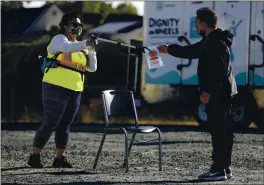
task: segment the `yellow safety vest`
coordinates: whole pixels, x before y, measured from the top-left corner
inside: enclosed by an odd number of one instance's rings
[[[46,74],[45,72],[42,81],[48,83],[52,84],[69,89],[75,91],[83,91],[84,87],[84,74],[81,73],[61,66],[56,67],[58,68],[49,68],[49,70]],[[62,64],[67,66],[67,64],[73,66],[71,65],[79,66],[77,67],[83,69],[87,70],[86,65],[86,57],[84,53],[80,51],[79,52],[69,53],[62,53],[58,55],[57,60]],[[51,58],[56,54],[50,54],[48,51],[48,55],[47,58]],[[48,44],[47,51],[49,47],[49,45]],[[46,67],[45,71],[48,68]]]

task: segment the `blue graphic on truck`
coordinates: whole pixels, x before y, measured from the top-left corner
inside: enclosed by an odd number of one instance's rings
[[[190,38],[193,39],[197,39],[202,37],[197,33],[196,26],[196,17],[191,17],[190,22]]]
[[[229,31],[235,36],[237,35],[237,29],[240,25],[242,22],[242,20],[239,20],[233,16],[226,12],[223,13],[225,21]]]
[[[240,25],[242,22],[242,20],[238,20],[237,18],[226,12],[223,13],[227,28],[234,36],[234,38],[237,34],[237,29]],[[234,52],[233,54],[232,49],[230,49],[230,59],[232,63],[235,59]]]

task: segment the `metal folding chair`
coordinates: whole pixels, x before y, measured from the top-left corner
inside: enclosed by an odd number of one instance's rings
[[[133,92],[126,90],[106,90],[102,92],[102,99],[104,107],[105,117],[105,127],[103,136],[94,162],[93,169],[96,169],[97,164],[107,133],[111,132],[122,131],[125,136],[125,160],[123,166],[126,167],[126,172],[129,172],[128,165],[128,159],[135,137],[137,133],[150,133],[156,130],[158,132],[159,146],[159,171],[162,171],[162,145],[161,134],[160,130],[156,127],[152,126],[138,126],[138,120],[137,113],[135,104]],[[114,127],[109,125],[109,116],[117,116],[134,117],[135,121],[135,125],[126,127]],[[128,145],[128,131],[133,133],[129,146]]]

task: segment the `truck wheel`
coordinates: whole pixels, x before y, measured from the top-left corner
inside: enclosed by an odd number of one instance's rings
[[[232,109],[232,119],[235,125],[235,127],[240,128],[248,128],[249,124],[251,123],[249,111],[247,109],[246,105],[242,103],[236,102],[238,103],[234,103]],[[206,104],[204,104],[200,103],[197,107],[197,112],[195,117],[198,122],[201,125],[199,126],[204,126],[208,123],[208,119],[206,109]]]
[[[200,125],[201,126],[203,126],[207,124],[208,123],[208,119],[206,109],[206,104],[203,104],[201,103],[197,105],[196,111],[195,118]]]
[[[248,128],[248,127],[251,122],[250,118],[250,114],[246,102],[244,102],[239,98],[237,101],[236,99],[232,106],[232,117],[233,123],[234,123],[236,128]]]

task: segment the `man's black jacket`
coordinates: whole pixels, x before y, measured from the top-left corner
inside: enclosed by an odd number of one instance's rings
[[[200,41],[192,45],[184,46],[173,44],[168,46],[168,53],[171,55],[176,57],[190,59],[188,58],[194,59],[199,58],[198,67],[197,71],[201,92],[206,92],[212,95],[222,95],[228,97],[232,96],[237,94],[237,87],[234,76],[229,56],[230,57],[229,48],[232,44],[233,36],[228,30],[223,31],[218,28],[205,37]]]

